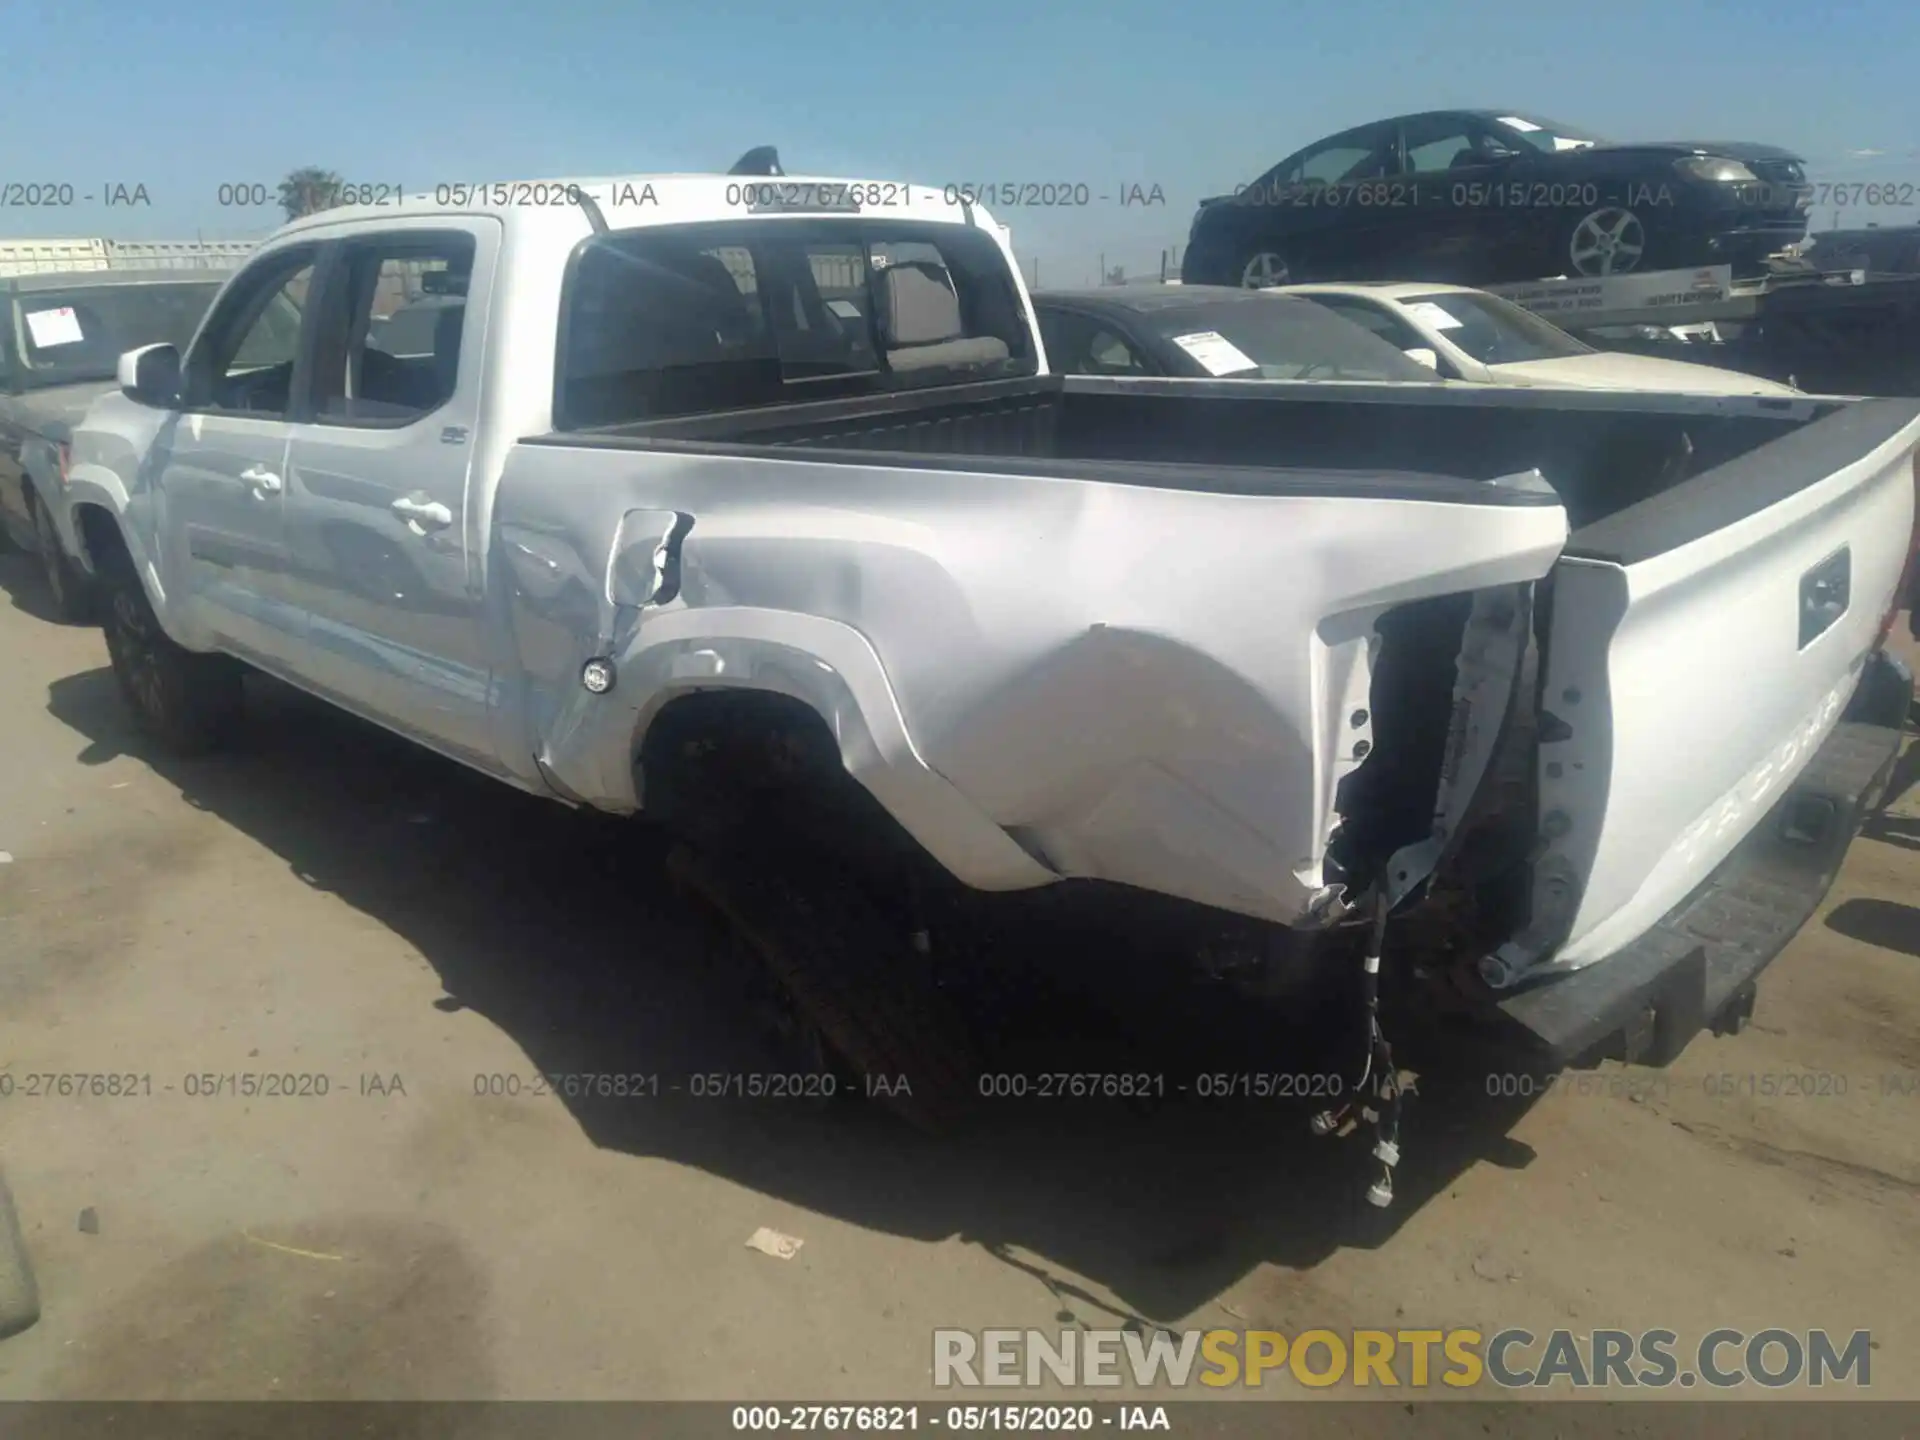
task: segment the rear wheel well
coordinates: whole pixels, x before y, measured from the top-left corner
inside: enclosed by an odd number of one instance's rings
[[[645,814],[694,835],[714,839],[738,827],[798,824],[813,838],[875,858],[924,853],[915,840],[844,767],[838,741],[820,713],[803,700],[775,691],[728,688],[695,691],[669,701],[650,722],[636,755],[636,781]]]

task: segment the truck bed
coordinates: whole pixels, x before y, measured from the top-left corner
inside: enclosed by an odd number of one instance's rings
[[[550,739],[540,762],[552,783],[611,808],[644,804],[624,780],[633,735],[670,696],[701,685],[766,685],[825,716],[849,769],[951,873],[982,889],[1020,889],[1060,875],[1108,880],[1287,925],[1313,927],[1375,878],[1403,897],[1444,864],[1514,718],[1536,737],[1505,813],[1534,836],[1526,904],[1482,973],[1497,987],[1619,955],[1714,873],[1807,767],[1858,687],[1910,549],[1920,402],[1353,385],[1043,378],[537,436],[509,454],[498,496],[496,562],[511,569],[527,734]],[[574,679],[595,653],[637,677],[626,704],[594,707]],[[658,603],[646,576],[675,575]]]
[[[557,434],[533,443],[766,456],[784,447],[804,447],[835,463],[890,464],[909,454],[919,468],[994,470],[1233,493],[1284,494],[1290,470],[1370,476],[1396,496],[1448,479],[1482,482],[1537,469],[1559,495],[1576,530],[1811,426],[1817,438],[1797,446],[1840,456],[1853,447],[1869,449],[1920,413],[1914,402],[1467,388],[1331,383],[1164,381],[1051,376],[851,400],[804,403]],[[1702,518],[1722,524],[1734,517],[1718,508]],[[1738,472],[1715,492],[1739,492]]]

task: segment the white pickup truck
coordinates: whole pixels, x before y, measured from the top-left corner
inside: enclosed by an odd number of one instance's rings
[[[67,503],[111,599],[105,624],[115,672],[139,720],[167,742],[204,749],[228,731],[253,667],[523,790],[603,811],[659,813],[692,829],[776,793],[915,880],[874,886],[879,925],[829,984],[829,1038],[862,1066],[902,1058],[851,1015],[944,939],[913,898],[945,885],[964,898],[1050,887],[1149,892],[1172,914],[1299,942],[1328,976],[1365,976],[1368,1005],[1437,977],[1552,1055],[1666,1059],[1704,1026],[1738,1027],[1758,973],[1814,909],[1892,761],[1912,682],[1881,650],[1913,546],[1920,402],[1050,376],[1006,236],[984,211],[895,184],[711,175],[563,182],[328,211],[279,230],[229,283],[189,347],[138,350],[74,435]],[[382,349],[387,315],[432,296],[431,343]],[[301,311],[299,335],[274,357],[249,340],[285,304]]]

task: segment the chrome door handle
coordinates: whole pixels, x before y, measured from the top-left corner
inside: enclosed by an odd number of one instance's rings
[[[240,472],[239,479],[250,487],[255,495],[262,497],[282,493],[283,483],[281,477],[257,465]]]
[[[417,533],[423,534],[429,531],[443,529],[451,525],[453,517],[449,508],[444,504],[416,499],[411,495],[396,500],[390,505],[391,512],[404,521]]]

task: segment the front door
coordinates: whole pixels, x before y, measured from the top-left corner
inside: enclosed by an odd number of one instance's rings
[[[1408,230],[1410,242],[1392,279],[1464,284],[1490,283],[1498,275],[1498,256],[1511,246],[1511,236],[1531,228],[1533,217],[1519,212],[1528,196],[1506,182],[1516,157],[1482,120],[1472,115],[1441,113],[1413,118],[1402,124],[1407,181],[1415,197],[1418,225]]]
[[[317,247],[300,245],[257,258],[225,293],[185,358],[182,408],[161,427],[153,448],[152,469],[171,518],[165,530],[173,549],[161,561],[173,602],[188,610],[193,631],[271,671],[297,665],[305,617],[288,596],[284,502],[289,415],[305,380],[302,317],[317,258]]]
[[[337,700],[486,768],[498,768],[489,722],[490,662],[482,624],[479,565],[471,563],[467,488],[478,416],[485,307],[499,242],[498,221],[480,218],[399,223],[368,230],[341,241],[322,288],[311,416],[294,429],[289,460],[288,517],[294,591],[308,615],[313,679]]]

